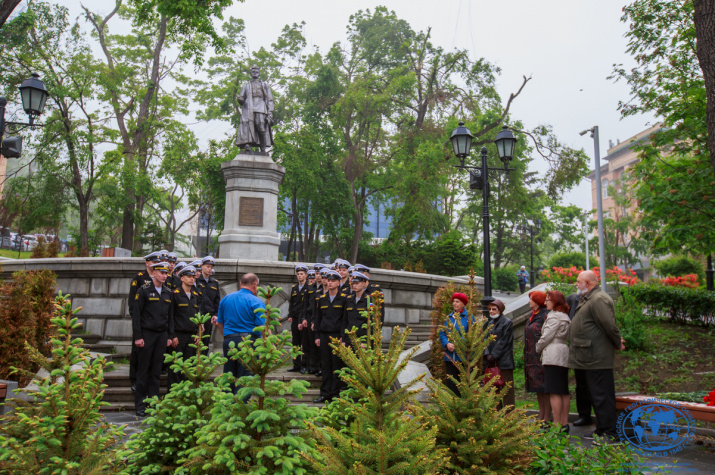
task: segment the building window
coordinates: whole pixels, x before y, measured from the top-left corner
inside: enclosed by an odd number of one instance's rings
[[[605,179],[605,177],[602,181],[602,197],[604,198],[608,198],[608,189],[609,183],[608,179]]]

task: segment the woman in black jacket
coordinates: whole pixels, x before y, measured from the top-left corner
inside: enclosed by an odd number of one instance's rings
[[[511,406],[512,410],[515,405],[515,396],[513,384],[513,371],[514,367],[513,348],[513,326],[511,320],[503,315],[505,308],[504,303],[499,300],[495,300],[488,305],[490,319],[484,324],[485,332],[485,337],[492,335],[496,336],[495,340],[491,342],[484,351],[484,367],[496,364],[499,368],[505,383],[510,385],[498,407],[500,409],[505,406]]]

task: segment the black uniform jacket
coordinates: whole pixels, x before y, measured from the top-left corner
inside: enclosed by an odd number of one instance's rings
[[[348,295],[352,292],[350,282],[349,278],[346,282],[339,285],[338,290],[339,293],[345,293],[343,294]]]
[[[370,296],[376,291],[381,292],[379,293],[383,294],[383,292],[379,284],[371,282],[369,282],[367,287],[364,292],[366,296]]]
[[[196,279],[196,284],[201,295],[200,302],[200,310],[202,314],[207,314],[214,316],[218,314],[219,303],[221,299],[219,287],[219,282],[211,276],[207,282],[202,276]]]
[[[181,280],[179,276],[177,275],[172,275],[167,278],[167,280],[165,284],[172,292],[177,289],[181,289]]]
[[[128,301],[129,307],[129,312],[131,317],[133,313],[134,304],[136,296],[138,290],[143,287],[146,282],[152,283],[152,278],[149,276],[147,271],[140,272],[132,279],[130,289]]]
[[[199,313],[199,304],[198,293],[192,288],[190,292],[190,299],[182,288],[173,291],[173,305],[174,327],[175,333],[189,333],[192,335],[198,335],[198,326],[190,320]]]
[[[152,282],[150,282],[146,284],[136,293],[134,309],[132,316],[133,330],[134,340],[143,339],[142,330],[149,330],[158,332],[167,331],[170,336],[174,333],[174,326],[172,302],[172,293],[166,286],[162,286],[161,291],[159,295]]]
[[[348,296],[345,311],[346,315],[345,322],[345,329],[340,333],[343,334],[345,330],[352,330],[353,327],[357,328],[357,336],[359,337],[367,334],[367,329],[361,327],[367,323],[367,318],[362,316],[361,312],[367,310],[367,300],[368,294],[364,291],[360,299],[357,299],[357,294],[354,292]]]
[[[314,284],[310,285],[306,295],[306,306],[304,310],[306,321],[310,324],[315,322],[315,317],[317,309],[317,301],[325,290],[322,285],[319,286]]]
[[[292,286],[289,302],[288,318],[292,318],[293,326],[298,327],[297,326],[305,317],[306,306],[310,285],[306,283],[300,289],[298,283]]]
[[[315,332],[339,333],[345,329],[345,309],[347,301],[347,294],[338,292],[331,303],[329,294],[325,292],[316,300],[315,327]]]

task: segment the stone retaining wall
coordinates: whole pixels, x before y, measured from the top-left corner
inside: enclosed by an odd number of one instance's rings
[[[74,307],[82,306],[82,311],[77,315],[86,331],[100,335],[103,343],[114,343],[118,352],[127,352],[131,338],[131,324],[127,304],[131,279],[145,267],[142,258],[60,258],[46,259],[3,260],[1,277],[9,279],[13,271],[24,270],[50,269],[57,274],[57,290],[70,294]],[[390,338],[392,327],[428,322],[433,295],[439,287],[450,281],[466,283],[466,279],[407,272],[375,269],[371,274],[372,279],[381,285],[385,295],[384,338]],[[287,316],[288,306],[288,292],[295,281],[294,264],[285,262],[217,259],[214,277],[219,280],[222,296],[239,289],[239,279],[246,271],[258,274],[262,285],[269,284],[283,289],[272,303],[280,308],[282,316]],[[482,279],[477,277],[478,287],[482,288]]]

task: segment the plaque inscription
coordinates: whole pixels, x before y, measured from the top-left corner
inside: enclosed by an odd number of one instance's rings
[[[252,226],[263,227],[263,216],[264,198],[245,197],[240,197],[239,210],[239,226]]]

